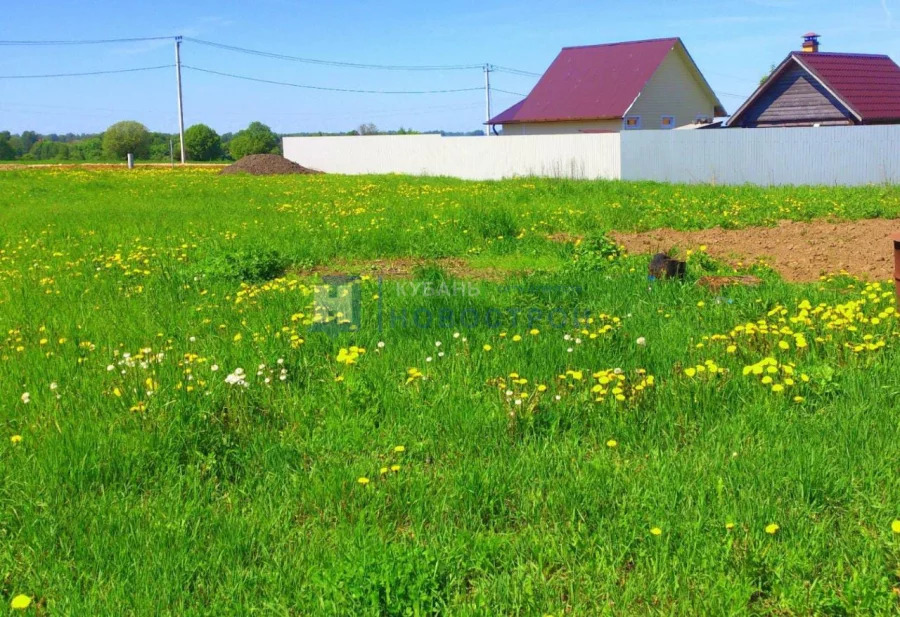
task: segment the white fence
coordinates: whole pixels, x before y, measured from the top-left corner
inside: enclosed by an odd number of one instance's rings
[[[590,179],[616,179],[621,178],[619,136],[612,134],[575,134],[571,135],[484,137],[442,137],[438,135],[336,137],[284,137],[284,155],[289,159],[307,167],[331,173],[356,174],[396,173],[418,175],[449,176],[477,180],[498,179],[517,176],[536,176]]]
[[[877,183],[900,183],[900,126],[854,126],[848,127],[742,129],[661,131],[635,131],[621,134],[621,178],[625,180],[651,180],[684,183],[752,184],[769,185],[800,184],[851,185]]]
[[[533,176],[597,179],[652,180],[683,183],[754,184],[825,184],[856,185],[878,183],[900,184],[900,126],[857,126],[849,127],[644,131],[625,132],[621,134],[590,134],[444,138],[439,136],[291,137],[284,138],[284,156],[303,165],[331,173],[358,174],[394,173],[445,176],[482,180],[521,176]]]

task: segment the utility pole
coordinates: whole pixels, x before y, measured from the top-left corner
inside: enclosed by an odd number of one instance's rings
[[[182,36],[175,36],[175,56],[176,72],[178,115],[180,142],[180,149],[181,163],[184,164],[186,162],[184,136],[184,126],[183,113],[182,94],[181,71],[180,48],[182,40]]]
[[[484,130],[485,136],[490,136],[491,129],[489,124],[487,124],[491,118],[491,108],[490,85],[490,79],[489,75],[492,69],[490,64],[486,63],[483,68],[484,72],[485,86],[486,121]]]

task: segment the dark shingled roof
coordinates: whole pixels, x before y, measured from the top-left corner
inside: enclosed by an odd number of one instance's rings
[[[683,46],[679,38],[672,38],[563,48],[559,54],[526,98],[490,120],[487,124],[508,124],[532,122],[614,119],[623,117],[669,52],[678,45]],[[724,112],[711,89],[709,94],[716,102],[717,113]],[[701,82],[708,87],[701,75]]]

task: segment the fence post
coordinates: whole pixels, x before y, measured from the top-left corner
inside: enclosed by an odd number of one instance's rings
[[[900,308],[900,233],[897,233],[892,236],[892,240],[894,253],[894,275],[895,289],[898,305]]]

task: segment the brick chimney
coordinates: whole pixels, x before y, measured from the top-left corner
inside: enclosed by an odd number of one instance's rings
[[[803,39],[802,52],[815,53],[819,51],[819,39],[820,35],[813,32],[809,32],[803,35]]]

